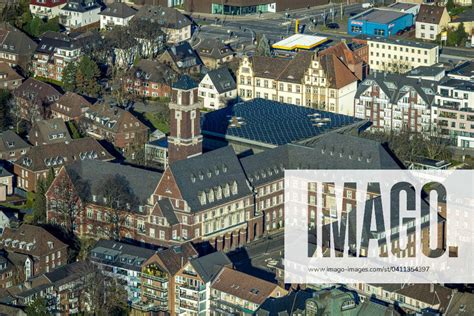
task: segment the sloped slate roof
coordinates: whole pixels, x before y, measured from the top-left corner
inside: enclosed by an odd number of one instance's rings
[[[429,5],[425,5],[423,3],[420,7],[418,15],[417,14],[416,22],[435,24],[439,24],[441,20],[443,14],[446,9],[444,6]]]
[[[172,86],[173,88],[183,90],[190,90],[195,88],[198,86],[196,82],[190,77],[188,75],[184,75],[180,77],[177,82],[175,82]]]
[[[220,94],[236,89],[237,87],[236,83],[228,68],[224,67],[208,72],[208,74],[210,78],[218,92]]]
[[[389,96],[391,102],[397,103],[397,101],[408,93],[408,89],[414,89],[427,104],[432,105],[434,101],[438,83],[430,80],[420,80],[413,78],[407,77],[407,75],[397,74],[377,74],[379,75],[370,74],[358,87],[355,98],[359,98],[362,93],[375,84],[379,86],[382,91]]]
[[[215,205],[220,205],[253,194],[247,182],[239,161],[232,147],[227,146],[222,148],[215,150],[210,153],[194,157],[189,159],[177,161],[170,165],[170,167],[184,200],[186,200],[192,212],[196,212],[205,209],[211,208]],[[231,194],[226,198],[223,194],[221,199],[215,198],[213,203],[206,199],[206,205],[200,203],[199,197],[202,193],[206,193],[219,187],[223,187],[228,184],[231,188],[234,181],[237,185],[237,194]]]
[[[289,144],[270,149],[258,154],[242,158],[241,162],[246,174],[253,186],[258,186],[262,184],[274,181],[281,178],[284,170],[289,169],[400,169],[404,167],[393,154],[383,145],[375,141],[346,134],[342,134],[334,132],[312,139],[306,140],[298,144]]]
[[[113,17],[122,18],[127,18],[135,15],[137,11],[137,10],[129,6],[122,2],[115,2],[109,5],[108,5],[106,9],[99,13],[99,15],[109,16]]]
[[[98,195],[97,192],[100,189],[103,178],[110,175],[119,175],[124,177],[129,183],[130,188],[141,203],[145,204],[146,200],[152,195],[161,177],[161,173],[141,169],[120,164],[95,160],[81,160],[66,167],[66,170],[71,177],[74,183],[78,183],[81,181],[87,184],[90,190],[87,192],[89,196],[81,196],[81,198],[89,199],[92,194]]]
[[[218,274],[225,266],[230,267],[232,263],[225,253],[218,251],[220,252],[216,252],[191,260],[190,262],[194,269],[203,280],[205,282],[212,282]]]

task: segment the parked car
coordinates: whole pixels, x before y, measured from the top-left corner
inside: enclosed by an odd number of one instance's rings
[[[325,25],[327,26],[326,27],[330,29],[339,29],[339,25],[336,23],[329,23]]]
[[[370,8],[374,6],[373,3],[363,3],[362,6],[362,8]]]

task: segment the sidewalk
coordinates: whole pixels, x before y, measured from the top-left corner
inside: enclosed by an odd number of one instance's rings
[[[224,22],[227,21],[241,21],[263,19],[268,19],[279,18],[283,17],[285,13],[295,14],[298,13],[304,13],[309,10],[306,8],[298,9],[287,11],[282,11],[274,13],[266,13],[250,15],[239,16],[229,15],[216,14],[195,12],[188,12],[184,10],[178,10],[182,13],[198,19],[206,18],[207,19],[216,19],[216,18],[220,19],[224,18]],[[313,10],[329,8],[334,6],[334,4],[327,4],[323,5],[310,7],[309,11],[310,10]]]

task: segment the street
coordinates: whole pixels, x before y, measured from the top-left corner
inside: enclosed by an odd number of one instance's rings
[[[316,32],[312,31],[315,20],[317,25],[323,25],[333,21],[340,24],[342,29],[342,23],[347,23],[347,19],[341,20],[341,6],[337,5],[326,5],[328,6],[299,10],[291,11],[288,18],[285,12],[273,14],[269,17],[247,16],[236,19],[230,19],[219,17],[209,18],[193,16],[194,22],[200,25],[196,30],[194,46],[199,43],[199,39],[212,38],[216,38],[227,41],[230,44],[238,51],[245,52],[252,47],[257,35],[265,35],[272,44],[294,33],[295,22],[296,18],[300,20],[300,28],[307,34],[314,34],[326,36],[332,41],[340,42],[343,39],[349,40],[354,37],[345,33],[340,30],[336,31],[321,30]],[[441,49],[440,62],[447,63],[455,63],[461,60],[470,59],[474,59],[474,49],[462,48],[446,47]],[[346,18],[353,14],[363,11],[361,4],[342,5],[343,17]]]

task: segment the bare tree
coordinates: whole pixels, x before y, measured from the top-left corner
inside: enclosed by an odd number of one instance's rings
[[[120,285],[117,280],[107,276],[95,265],[89,261],[87,261],[79,272],[83,289],[80,294],[80,301],[83,305],[83,310],[88,312],[92,315],[126,315],[127,308],[126,303],[128,299],[127,294],[123,286]]]
[[[129,26],[130,33],[140,44],[140,58],[152,58],[157,56],[165,47],[164,43],[166,43],[166,35],[161,29],[160,25],[156,23],[139,19],[135,19],[137,20],[132,20]]]
[[[410,69],[412,68],[410,62],[405,60],[392,59],[390,62],[385,62],[383,66],[383,71],[385,72],[394,73],[398,73],[400,74],[405,73]]]
[[[71,236],[73,235],[76,228],[76,220],[83,211],[83,202],[81,198],[87,195],[88,186],[78,181],[74,184],[75,174],[68,174],[64,168],[59,173],[48,191],[49,198],[48,201],[48,210],[54,213],[54,218],[64,226],[67,234]]]
[[[128,225],[125,225],[130,211],[138,207],[139,201],[129,184],[128,180],[122,175],[114,174],[116,175],[110,175],[106,177],[101,181],[99,194],[103,199],[104,203],[107,208],[107,214],[105,218],[106,224],[105,230],[109,235],[109,237],[120,241],[122,233],[126,230]]]

